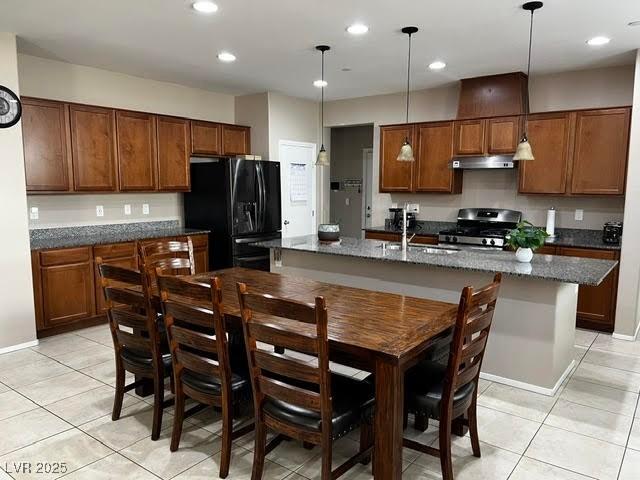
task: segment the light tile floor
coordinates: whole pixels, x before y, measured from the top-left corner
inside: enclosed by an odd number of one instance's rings
[[[180,479],[217,478],[220,459],[220,416],[212,410],[206,410],[187,420],[179,452],[170,453],[169,446],[173,409],[166,410],[160,440],[150,441],[151,401],[132,395],[126,395],[121,421],[112,422],[110,418],[114,389],[112,347],[107,326],[100,326],[40,341],[40,346],[0,356],[0,480],[7,478],[132,479]],[[568,480],[603,479],[640,480],[640,342],[627,342],[614,339],[609,335],[579,330],[576,336],[576,368],[555,396],[549,397],[486,381],[480,383],[479,418],[482,458],[473,458],[468,437],[455,438],[453,448],[456,480]],[[268,456],[263,479],[305,480],[319,477],[320,458],[318,449],[306,450],[296,442],[285,442]],[[439,460],[405,449],[403,464],[403,478],[441,479]],[[251,479],[253,436],[248,435],[235,442],[229,479]],[[334,466],[358,450],[358,432],[353,432],[334,444]],[[424,443],[437,444],[437,422],[432,422],[427,432],[421,433],[409,428],[405,434]],[[350,480],[371,479],[371,467],[359,465],[344,476]],[[332,364],[334,370],[361,378],[364,372]],[[47,471],[43,473],[36,472],[39,462]]]

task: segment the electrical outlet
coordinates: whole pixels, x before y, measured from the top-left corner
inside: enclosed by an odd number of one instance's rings
[[[33,220],[38,220],[39,218],[39,211],[38,207],[31,207],[30,212],[30,219]]]
[[[142,205],[142,213],[145,215],[149,215],[150,213],[150,209],[149,204],[146,203]]]
[[[412,204],[408,204],[407,207],[408,211],[413,212],[417,214],[419,213],[419,209],[420,205],[417,203],[410,203]]]
[[[104,207],[101,205],[97,205],[96,208],[96,216],[99,217],[103,217],[104,215]]]
[[[584,210],[582,209],[577,209],[576,208],[574,217],[575,221],[583,221],[584,217]]]
[[[125,204],[124,207],[124,214],[127,215],[131,215],[132,211],[131,206],[130,204]]]
[[[347,197],[345,199],[345,205],[348,206],[350,205],[350,199],[351,198]]]

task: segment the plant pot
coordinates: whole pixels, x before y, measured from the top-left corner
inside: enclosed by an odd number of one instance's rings
[[[525,263],[530,263],[533,257],[533,252],[531,248],[523,248],[521,247],[517,249],[516,254],[516,259],[520,262]]]

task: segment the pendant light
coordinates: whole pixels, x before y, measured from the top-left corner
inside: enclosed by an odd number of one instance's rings
[[[526,131],[528,112],[525,116],[525,130],[522,138],[517,147],[513,160],[526,161],[534,160],[534,157],[531,146],[528,140]],[[534,12],[543,7],[543,2],[539,1],[532,1],[523,4],[522,8],[527,11],[531,11],[530,21],[529,44],[528,55],[527,78],[527,83],[530,75],[532,45],[533,23]],[[528,86],[527,88],[527,94],[528,92]]]
[[[411,43],[412,35],[418,31],[417,27],[410,26],[402,28],[402,33],[407,34],[409,39],[408,46],[408,57],[407,80],[406,105],[406,122],[408,125],[409,121],[410,83],[411,61]],[[397,161],[402,161],[411,162],[415,161],[412,147],[407,136],[404,141],[397,158]]]
[[[316,160],[316,165],[321,166],[329,166],[330,162],[329,157],[324,145],[324,90],[325,86],[324,77],[324,56],[326,51],[330,50],[330,47],[326,45],[320,45],[316,46],[316,50],[320,51],[322,56],[321,65],[321,82],[320,86],[321,90],[321,147]]]

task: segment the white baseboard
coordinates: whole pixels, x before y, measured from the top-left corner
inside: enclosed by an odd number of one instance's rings
[[[36,338],[36,340],[28,342],[3,348],[0,348],[0,354],[10,353],[11,352],[31,347],[36,346],[37,346],[39,342]]]
[[[576,362],[573,360],[552,388],[546,388],[531,384],[494,375],[482,372],[480,374],[480,378],[490,381],[518,388],[547,396],[551,396],[555,395],[562,384],[574,367]]]
[[[636,341],[637,338],[640,331],[640,322],[639,322],[635,332],[634,335],[626,335],[615,333],[612,334],[612,338],[629,341]]]

